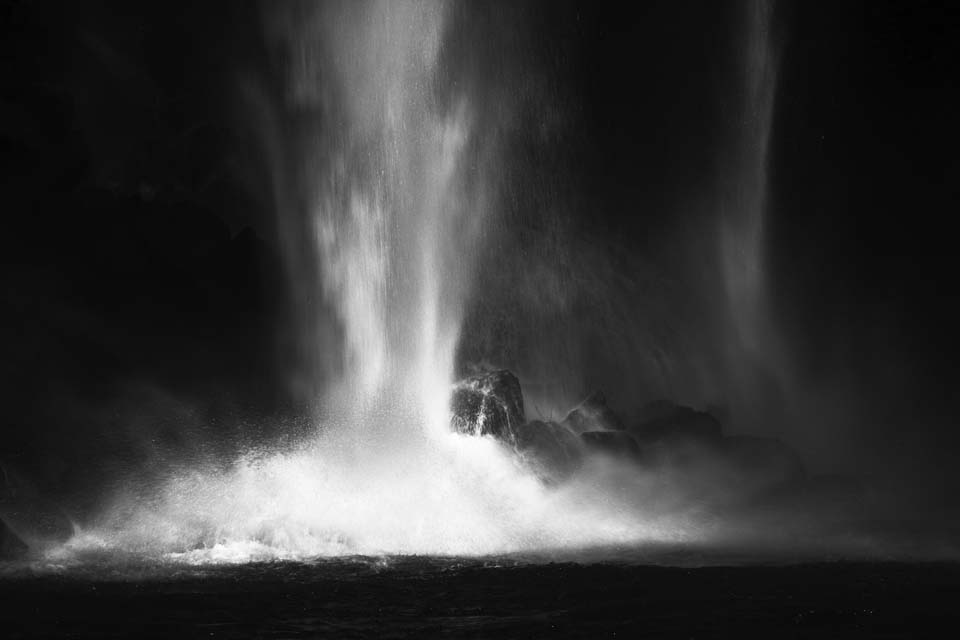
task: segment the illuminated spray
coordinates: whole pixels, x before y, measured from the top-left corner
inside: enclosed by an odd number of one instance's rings
[[[279,22],[290,56],[288,99],[315,124],[295,141],[297,175],[285,183],[299,186],[305,224],[286,229],[287,243],[299,232],[308,250],[293,257],[290,274],[319,288],[293,287],[304,296],[320,294],[335,313],[343,335],[336,375],[324,390],[318,436],[294,452],[252,454],[226,469],[196,469],[179,474],[148,499],[123,497],[99,526],[78,534],[65,550],[124,550],[183,561],[206,562],[364,554],[487,554],[717,539],[717,523],[676,497],[671,476],[650,474],[603,459],[588,459],[580,473],[560,486],[545,486],[499,441],[450,433],[448,401],[456,347],[480,250],[492,224],[497,154],[494,131],[498,114],[484,113],[445,71],[445,45],[454,4],[385,1],[368,3],[336,2],[303,6]],[[759,286],[752,268],[758,258],[765,160],[770,106],[762,106],[758,116],[765,121],[747,192],[758,198],[724,228],[725,268],[733,307],[747,309]],[[299,344],[320,351],[322,342],[309,336]]]
[[[197,562],[383,553],[477,554],[629,543],[653,539],[683,539],[693,534],[673,520],[668,526],[637,507],[648,481],[634,473],[628,480],[617,466],[602,466],[559,489],[545,487],[501,442],[453,434],[449,428],[449,402],[455,351],[478,253],[491,222],[492,173],[498,161],[495,132],[477,127],[478,121],[495,128],[497,118],[475,112],[468,95],[444,71],[444,43],[453,7],[445,3],[384,1],[367,3],[337,2],[312,5],[283,21],[291,59],[289,100],[317,121],[306,138],[294,141],[303,151],[297,169],[306,209],[304,231],[316,262],[297,260],[304,282],[316,281],[341,326],[343,341],[338,375],[325,388],[317,437],[297,451],[249,456],[226,471],[196,470],[179,475],[149,502],[124,500],[101,527],[77,536],[72,547],[116,547]]]

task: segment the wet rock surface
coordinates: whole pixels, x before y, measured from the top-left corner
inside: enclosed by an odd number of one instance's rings
[[[517,431],[516,448],[527,461],[531,463],[540,476],[548,480],[558,480],[568,476],[579,468],[582,462],[584,450],[583,444],[578,436],[565,426],[554,422],[532,421],[521,426]]]
[[[629,433],[622,431],[588,431],[579,435],[588,450],[610,456],[640,462],[642,458],[642,451],[635,439]]]
[[[629,432],[641,442],[674,441],[695,441],[707,444],[717,444],[722,436],[722,425],[712,414],[663,401],[647,404],[641,411],[639,420],[629,427]]]
[[[576,433],[581,433],[589,431],[608,430],[622,430],[626,428],[622,420],[608,405],[606,398],[602,392],[595,391],[568,414],[562,423]]]
[[[475,374],[456,383],[451,400],[451,426],[455,431],[468,435],[490,435],[511,443],[516,442],[518,428],[526,422],[525,418],[522,392],[519,381],[515,375],[506,369]]]
[[[807,476],[802,459],[794,449],[776,438],[740,435],[725,435],[720,421],[710,413],[662,400],[649,403],[627,422],[609,406],[602,392],[594,392],[568,413],[562,422],[525,421],[523,395],[518,377],[506,369],[471,375],[456,384],[451,402],[453,430],[464,434],[493,436],[513,448],[524,462],[545,482],[557,482],[569,477],[581,467],[588,456],[599,455],[652,471],[667,471],[709,494],[750,501],[782,498],[788,502],[812,502],[837,495],[837,503],[848,503],[857,492],[848,482],[837,488]]]

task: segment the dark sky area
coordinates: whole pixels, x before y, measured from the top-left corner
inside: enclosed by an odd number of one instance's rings
[[[0,146],[3,158],[2,375],[5,418],[0,433],[0,457],[37,469],[38,476],[61,489],[107,478],[118,469],[144,464],[159,446],[239,448],[298,410],[286,387],[288,303],[265,155],[248,108],[250,86],[269,93],[283,84],[264,38],[261,7],[253,3],[21,2],[1,4],[3,84],[0,88]],[[950,223],[957,210],[957,41],[960,11],[949,2],[782,2],[774,19],[780,59],[771,148],[770,219],[766,238],[773,313],[800,378],[844,380],[837,393],[857,398],[852,441],[874,452],[907,451],[935,480],[953,484],[953,473],[934,471],[960,448],[956,425],[956,239]],[[572,223],[668,266],[666,241],[705,213],[735,110],[728,95],[740,22],[731,2],[635,2],[630,6],[543,2],[528,11],[534,44],[572,115],[560,167],[575,199]]]

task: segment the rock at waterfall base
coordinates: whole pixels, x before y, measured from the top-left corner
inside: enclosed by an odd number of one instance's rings
[[[516,449],[543,479],[550,481],[558,481],[575,472],[582,465],[583,447],[581,439],[564,425],[552,422],[532,421],[520,426],[517,432]]]
[[[451,400],[451,426],[455,431],[468,435],[489,435],[510,443],[516,443],[517,431],[525,422],[523,398],[519,381],[514,374],[506,369],[475,374],[460,381],[455,384]]]
[[[725,436],[720,421],[710,413],[664,401],[647,404],[628,425],[609,407],[603,394],[595,391],[570,412],[561,423],[536,420],[525,423],[522,392],[518,378],[506,369],[475,374],[456,383],[451,402],[453,429],[459,433],[494,437],[513,449],[524,463],[545,483],[562,482],[582,467],[587,456],[597,455],[672,474],[682,484],[704,495],[712,495],[726,502],[735,501],[801,500],[800,496],[823,493],[804,490],[808,483],[801,458],[792,448],[775,438],[751,436]]]
[[[579,435],[588,450],[616,458],[639,462],[643,459],[642,450],[634,438],[628,433],[624,431],[588,431]]]
[[[608,406],[605,396],[602,392],[595,391],[584,400],[565,417],[562,423],[577,434],[589,431],[614,430],[620,431],[625,429],[625,425],[618,415]]]
[[[713,445],[718,444],[722,434],[722,427],[719,421],[709,413],[670,403],[666,401],[659,401],[646,405],[640,412],[639,420],[627,429],[639,442],[682,441],[692,441]]]

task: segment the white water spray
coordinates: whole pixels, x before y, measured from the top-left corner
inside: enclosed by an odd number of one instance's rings
[[[146,495],[121,494],[102,522],[76,536],[65,548],[66,556],[88,550],[124,551],[178,561],[209,562],[350,555],[409,554],[470,555],[629,546],[645,542],[689,542],[743,535],[699,506],[715,477],[690,478],[691,472],[652,472],[601,457],[589,457],[576,475],[559,486],[545,486],[507,445],[491,438],[457,435],[449,429],[449,396],[460,329],[483,242],[495,236],[496,174],[506,159],[498,147],[500,119],[508,117],[511,104],[484,104],[466,89],[470,78],[458,78],[447,55],[454,7],[448,4],[398,1],[312,4],[277,21],[290,63],[287,98],[306,125],[275,145],[292,147],[297,175],[283,182],[298,192],[284,201],[302,203],[297,216],[286,220],[285,242],[292,247],[301,239],[306,251],[290,251],[294,292],[305,297],[321,295],[340,325],[343,348],[327,352],[311,332],[298,342],[317,359],[334,357],[336,374],[321,394],[316,437],[292,452],[251,454],[229,466],[185,470]],[[748,102],[759,101],[756,152],[746,170],[750,199],[724,230],[726,274],[734,309],[748,309],[761,288],[757,278],[770,98],[751,92]],[[497,93],[506,101],[518,92],[504,90]]]
[[[464,185],[465,149],[471,135],[471,112],[461,97],[438,85],[446,7],[440,3],[360,3],[325,5],[293,39],[303,61],[293,79],[295,94],[309,102],[317,92],[316,83],[327,83],[326,95],[336,95],[305,164],[315,190],[310,199],[324,294],[337,310],[346,342],[342,378],[329,391],[326,403],[355,414],[362,426],[371,424],[371,411],[392,413],[402,408],[408,418],[434,430],[442,425],[462,311],[470,284],[471,259],[485,213],[482,198],[470,198]]]
[[[314,121],[305,140],[287,141],[302,150],[297,183],[303,186],[315,278],[342,328],[343,346],[339,374],[321,397],[317,438],[294,452],[249,456],[226,469],[192,470],[180,474],[147,499],[122,496],[102,526],[75,537],[69,549],[107,548],[198,562],[363,554],[481,554],[627,544],[645,540],[688,540],[693,534],[672,511],[669,525],[641,505],[655,503],[657,480],[604,463],[561,488],[546,488],[505,445],[492,439],[461,436],[449,431],[449,399],[457,341],[481,242],[491,229],[492,173],[501,159],[496,152],[496,115],[478,113],[458,79],[444,67],[451,7],[440,2],[328,2],[282,19],[291,60],[289,100]]]

